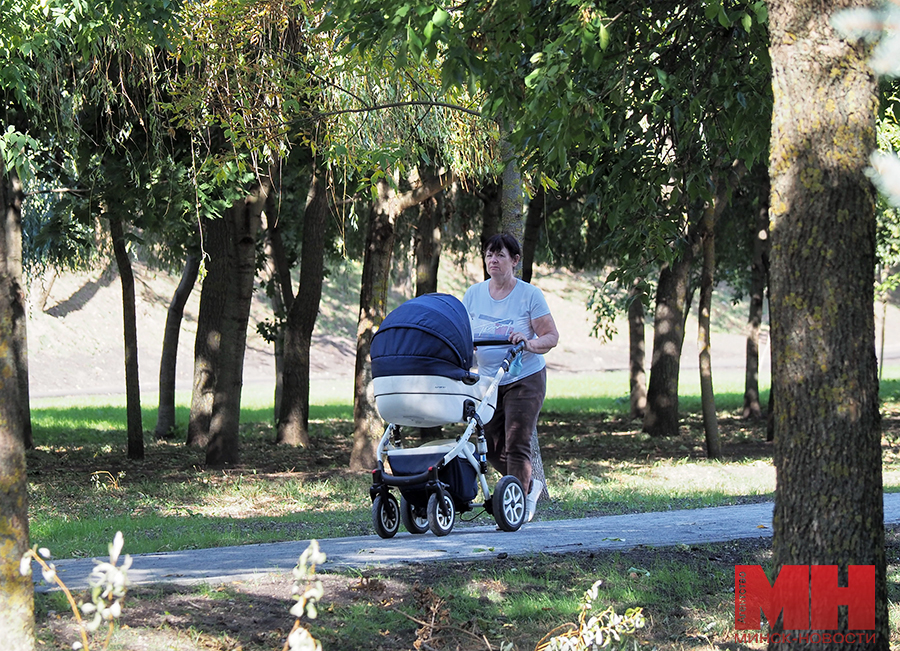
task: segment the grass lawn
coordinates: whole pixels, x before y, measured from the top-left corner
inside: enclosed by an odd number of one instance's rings
[[[124,532],[126,554],[373,533],[368,495],[369,474],[346,471],[353,429],[344,386],[318,386],[311,418],[311,449],[274,447],[269,390],[245,390],[241,438],[242,464],[222,472],[203,468],[203,453],[172,441],[156,442],[148,432],[144,462],[125,460],[124,404],[110,397],[44,400],[33,406],[35,449],[28,452],[31,542],[50,549],[56,557],[104,556],[116,531]],[[602,579],[597,605],[620,613],[641,606],[648,625],[637,633],[644,647],[663,649],[719,648],[733,636],[733,565],[770,563],[770,541],[763,540],[658,549],[639,547],[620,552],[498,559],[477,563],[415,564],[402,569],[321,575],[326,593],[310,628],[327,649],[484,649],[531,650],[555,627],[577,620],[580,599],[596,580]],[[775,475],[764,425],[738,419],[742,393],[730,388],[727,377],[716,383],[724,459],[706,460],[697,398],[683,388],[683,424],[678,437],[658,441],[640,433],[640,424],[627,420],[622,378],[607,375],[552,378],[539,430],[551,501],[542,502],[537,517],[543,520],[773,500]],[[109,648],[136,650],[280,650],[293,622],[290,577],[274,576],[228,584],[192,587],[166,585],[132,589]],[[884,402],[883,449],[885,491],[900,491],[900,379],[886,376],[881,388]],[[69,648],[78,639],[61,592],[36,596],[39,638],[44,648]],[[888,531],[889,594],[894,629],[900,620],[900,534]],[[144,426],[152,431],[154,398],[145,399]],[[181,408],[179,423],[187,421],[186,408]]]

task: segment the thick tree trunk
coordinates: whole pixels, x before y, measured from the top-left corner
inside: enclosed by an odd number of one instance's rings
[[[123,223],[120,215],[108,212],[111,238],[122,290],[125,375],[126,383],[127,453],[128,459],[139,460],[144,458],[143,432],[139,376],[134,276],[126,244]]]
[[[157,438],[167,438],[172,436],[176,425],[175,416],[175,399],[178,344],[185,305],[191,293],[199,272],[200,260],[199,256],[188,254],[179,284],[174,293],[168,309],[161,352],[159,376],[159,402],[155,434]]]
[[[742,418],[757,420],[762,417],[759,393],[759,337],[762,321],[765,292],[768,282],[768,199],[767,196],[758,213],[756,223],[751,271],[750,298],[746,351],[745,391]]]
[[[773,365],[773,387],[776,397],[774,457],[777,475],[773,530],[773,556],[776,572],[787,565],[838,565],[841,585],[846,585],[847,565],[875,565],[875,621],[874,642],[866,644],[866,649],[889,649],[880,423],[874,329],[875,213],[873,189],[865,174],[869,152],[875,148],[875,121],[878,104],[877,84],[867,66],[869,46],[847,44],[833,30],[828,21],[835,11],[850,6],[869,6],[862,2],[816,2],[795,0],[769,2],[774,101],[770,162],[771,187],[770,218],[772,243],[770,276]],[[807,641],[769,646],[781,648],[840,649],[860,648],[858,643],[815,643],[834,630],[806,633]],[[845,611],[837,618],[840,632],[849,629]],[[780,622],[771,631],[781,633]]]
[[[211,467],[220,467],[238,462],[239,453],[238,435],[243,366],[249,316],[255,276],[256,240],[270,186],[268,179],[264,179],[245,200],[237,201],[222,217],[204,220],[206,263],[206,274],[201,292],[194,362],[194,384],[188,433],[188,445],[206,446],[206,464]]]
[[[498,232],[511,233],[520,244],[524,242],[525,225],[523,217],[523,213],[525,194],[524,184],[516,156],[512,148],[506,140],[501,139],[500,146],[501,157],[505,162],[501,180],[500,221]],[[521,278],[521,270],[522,260],[520,259],[516,274]]]
[[[703,231],[701,237],[702,257],[703,261],[701,274],[700,293],[698,309],[698,341],[701,396],[701,407],[704,429],[707,457],[713,459],[721,458],[721,451],[712,374],[711,356],[710,323],[712,296],[714,284],[715,258],[715,237],[716,205],[712,204],[705,209],[703,219]]]
[[[229,243],[232,235],[225,216],[212,219],[204,219],[202,223],[205,264],[205,275],[202,283],[194,351],[193,387],[186,445],[206,448],[208,444],[221,347],[221,327],[228,299],[229,282]]]
[[[387,293],[390,280],[391,260],[396,220],[403,211],[419,204],[432,196],[454,180],[451,175],[443,178],[424,179],[418,188],[398,195],[384,179],[378,185],[378,200],[371,210],[368,224],[360,292],[360,304],[358,320],[354,394],[354,440],[349,467],[353,470],[369,470],[375,467],[377,441],[383,431],[383,423],[376,409],[371,388],[371,369],[370,352],[372,337],[386,315]]]
[[[629,339],[630,381],[630,419],[643,419],[646,413],[647,397],[647,392],[645,368],[645,326],[644,305],[642,299],[644,293],[640,288],[640,282],[636,280],[629,292],[628,305]]]
[[[28,398],[23,393],[19,374],[23,357],[19,347],[26,317],[23,287],[11,269],[17,265],[21,269],[21,240],[16,237],[16,228],[9,229],[11,191],[3,160],[0,155],[0,204],[6,216],[6,223],[0,234],[0,478],[4,486],[0,493],[0,550],[0,624],[5,648],[21,651],[31,651],[35,648],[34,623],[33,578],[19,573],[20,560],[30,547],[26,463],[26,426],[22,404]]]
[[[230,286],[221,331],[219,364],[206,453],[206,464],[210,467],[221,467],[237,463],[239,459],[239,427],[243,369],[248,324],[256,271],[256,243],[262,215],[270,188],[269,180],[265,179],[246,200],[238,202],[226,212],[224,219],[229,222],[233,235],[229,265]]]
[[[693,245],[687,244],[677,260],[662,267],[657,289],[652,357],[647,399],[647,408],[643,423],[643,430],[652,436],[677,436],[679,427],[678,400],[678,385],[681,354],[684,337],[684,326],[690,289],[690,271],[693,260]]]
[[[329,208],[326,189],[320,171],[314,171],[305,211],[300,270],[300,283],[297,296],[292,302],[285,325],[284,342],[284,388],[279,415],[277,442],[290,445],[308,447],[310,443],[309,432],[310,350],[313,331],[318,314],[323,284],[325,233]]]

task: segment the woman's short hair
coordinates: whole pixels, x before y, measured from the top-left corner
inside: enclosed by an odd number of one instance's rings
[[[521,248],[516,238],[512,235],[508,233],[499,233],[490,237],[485,244],[483,253],[494,252],[498,252],[504,249],[513,257],[521,255]]]

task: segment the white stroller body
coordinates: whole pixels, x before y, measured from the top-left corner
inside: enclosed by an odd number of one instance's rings
[[[493,417],[500,381],[522,348],[505,342],[481,342],[477,345],[510,345],[506,360],[494,377],[480,377],[470,371],[474,346],[467,312],[459,300],[447,294],[429,294],[408,301],[389,314],[372,340],[373,389],[378,412],[388,424],[377,448],[377,465],[370,490],[373,524],[377,533],[385,539],[396,535],[401,522],[410,533],[420,534],[430,530],[439,537],[451,533],[457,513],[472,510],[479,491],[483,497],[483,509],[493,515],[502,531],[517,531],[525,518],[525,493],[519,480],[511,475],[503,476],[491,494],[487,480],[486,443],[482,426]],[[431,442],[412,448],[402,448],[400,433],[403,427],[425,428],[466,422],[465,431],[456,438]],[[401,496],[399,503],[390,488],[398,488]]]

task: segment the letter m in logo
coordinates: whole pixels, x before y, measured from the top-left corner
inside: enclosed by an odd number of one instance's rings
[[[783,566],[773,586],[760,565],[737,565],[735,569],[735,596],[736,630],[759,630],[761,626],[760,612],[763,612],[771,626],[776,622],[779,615],[783,612],[783,627],[787,630],[807,630],[810,620],[809,565],[787,565]]]

